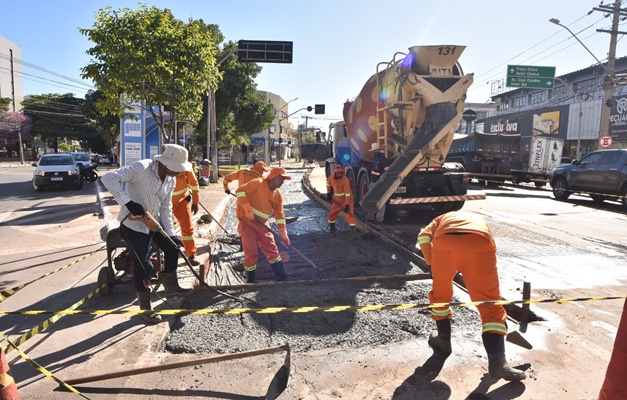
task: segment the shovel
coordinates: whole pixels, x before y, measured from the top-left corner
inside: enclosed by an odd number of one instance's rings
[[[230,233],[216,220],[205,206],[200,202],[199,203],[211,219],[211,220],[215,221],[218,226],[228,235],[230,235]]]
[[[281,242],[282,245],[288,249],[292,249],[294,251],[299,255],[310,265],[317,270],[321,278],[326,278],[326,277],[320,268],[302,253],[292,246],[287,246],[282,240],[279,234],[265,224],[256,216],[255,216],[254,220],[258,225],[262,227],[269,232],[272,233],[277,241]]]
[[[286,352],[284,363],[271,382],[268,392],[264,398],[275,399],[286,389],[291,369],[291,350],[289,344],[283,346],[254,350],[200,359],[160,365],[135,369],[127,370],[111,373],[67,380],[65,382],[69,385],[73,385],[91,382],[99,381],[148,373],[168,370],[199,365],[239,359],[262,355],[277,353],[282,351]]]

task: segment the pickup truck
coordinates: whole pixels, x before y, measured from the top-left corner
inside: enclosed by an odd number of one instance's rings
[[[565,200],[574,192],[586,193],[596,202],[602,202],[606,200],[616,200],[621,201],[623,206],[627,209],[627,149],[613,149],[609,150],[601,150],[590,153],[579,160],[575,160],[570,164],[561,164],[553,170],[550,181],[554,197],[559,200]]]

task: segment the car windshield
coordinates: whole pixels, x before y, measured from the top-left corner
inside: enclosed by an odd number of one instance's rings
[[[72,154],[72,155],[76,161],[91,161],[89,155],[85,153],[78,153],[76,154]]]
[[[74,165],[74,160],[72,157],[64,156],[51,156],[47,157],[42,157],[39,162],[39,165],[43,166],[50,165]]]

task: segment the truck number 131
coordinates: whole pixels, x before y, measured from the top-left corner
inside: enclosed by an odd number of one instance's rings
[[[456,47],[456,46],[451,47],[447,46],[442,46],[437,49],[439,55],[451,55],[455,53]]]

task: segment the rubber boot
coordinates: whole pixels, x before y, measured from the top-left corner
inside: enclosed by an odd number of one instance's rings
[[[335,223],[330,223],[329,225],[329,229],[330,233],[336,233],[336,228]]]
[[[257,283],[256,279],[255,278],[255,270],[251,270],[253,271],[247,271],[247,283]]]
[[[354,233],[358,231],[357,230],[355,226],[351,226],[350,229],[350,233]]]
[[[446,356],[450,355],[452,353],[451,338],[451,324],[450,317],[442,320],[436,320],[437,332],[436,335],[434,331],[431,335],[428,341],[430,347]]]
[[[499,379],[501,378],[508,381],[520,381],[526,378],[525,372],[510,367],[507,362],[505,356],[505,336],[503,335],[492,333],[483,333],[482,338],[488,357],[489,365],[489,374],[492,379]]]
[[[167,273],[162,272],[158,275],[160,276],[160,281],[163,285],[165,290],[165,297],[182,297],[191,295],[193,293],[193,289],[184,289],[179,286],[176,272]]]
[[[139,305],[141,310],[152,310],[151,306],[150,297],[150,292],[136,292]],[[145,321],[149,323],[157,323],[162,321],[161,315],[155,314],[140,314],[141,318]]]
[[[282,281],[286,279],[288,276],[284,269],[284,267],[282,261],[280,261],[275,263],[271,264],[273,270],[276,276],[278,281]]]

